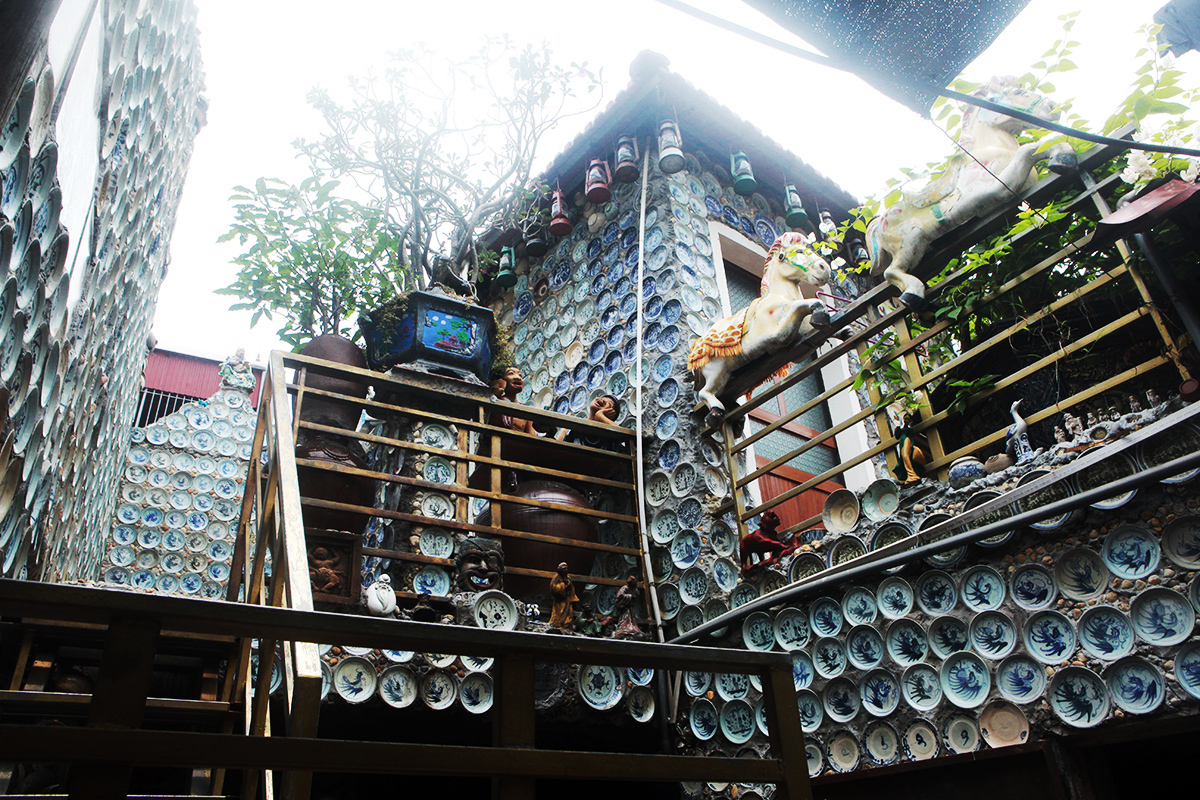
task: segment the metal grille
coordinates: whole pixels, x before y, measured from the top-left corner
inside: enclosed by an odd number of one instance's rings
[[[202,399],[180,394],[154,389],[143,389],[140,396],[135,427],[145,427],[178,410],[184,403],[195,400]]]

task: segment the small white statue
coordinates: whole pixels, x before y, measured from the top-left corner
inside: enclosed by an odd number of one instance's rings
[[[390,575],[384,574],[367,588],[366,593],[368,610],[372,615],[384,617],[391,616],[397,605],[395,592],[391,585]]]
[[[1007,430],[1006,450],[1015,457],[1018,464],[1025,463],[1033,459],[1036,455],[1029,441],[1028,432],[1028,425],[1018,412],[1022,400],[1018,399],[1010,406],[1010,413],[1014,424]]]

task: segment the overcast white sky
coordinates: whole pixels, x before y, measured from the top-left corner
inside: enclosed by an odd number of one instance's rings
[[[582,61],[603,70],[606,103],[628,83],[628,63],[644,48],[665,54],[676,71],[858,197],[879,193],[900,167],[914,167],[947,155],[949,142],[930,123],[850,76],[765,48],[647,0],[613,0],[597,4],[480,0],[358,0],[336,3],[305,0],[197,0],[209,103],[208,126],[198,135],[171,248],[172,261],[162,290],[154,328],[160,347],[222,359],[243,345],[252,360],[262,360],[277,343],[270,320],[249,329],[249,314],[228,311],[232,298],[211,293],[234,280],[237,245],[215,243],[231,222],[230,189],[265,175],[297,181],[306,175],[290,143],[298,137],[316,137],[321,123],[304,98],[317,84],[340,92],[348,77],[382,65],[388,51],[422,41],[441,53],[475,49],[484,35],[506,33],[518,42],[549,43],[561,62]],[[1128,92],[1142,38],[1137,31],[1166,0],[1032,0],[1027,9],[965,73],[971,80],[1025,72],[1059,36],[1061,13],[1084,10],[1071,36],[1083,43],[1072,58],[1080,68],[1057,79],[1056,99],[1076,98],[1075,109],[1089,119],[1101,121]],[[691,0],[691,4],[782,40],[812,48],[737,0]],[[590,118],[569,119],[541,158],[547,162]],[[1198,54],[1189,52],[1178,65],[1187,72],[1196,68]],[[827,98],[839,98],[840,113],[831,113]],[[820,106],[816,114],[804,106],[814,100]]]

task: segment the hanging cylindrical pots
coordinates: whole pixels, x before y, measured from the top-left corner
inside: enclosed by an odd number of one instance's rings
[[[682,138],[677,123],[670,119],[665,119],[660,122],[659,138],[659,169],[666,174],[674,174],[684,169],[685,161],[682,151]]]
[[[515,257],[514,248],[510,247],[505,247],[501,250],[499,264],[497,274],[495,280],[498,285],[505,288],[509,288],[513,286],[517,283],[517,277],[515,271]]]
[[[559,185],[551,194],[551,222],[549,228],[552,235],[560,237],[566,236],[571,232],[573,225],[568,214],[566,197]]]
[[[545,230],[541,224],[532,228],[527,235],[524,242],[525,246],[525,251],[528,256],[534,258],[541,258],[548,252],[549,248]]]
[[[744,152],[738,151],[731,154],[730,163],[730,171],[733,177],[733,188],[738,195],[747,196],[756,191],[757,185],[749,159]]]
[[[818,227],[821,232],[827,236],[832,236],[837,230],[837,226],[832,217],[831,212],[822,208],[819,212],[820,222]]]
[[[787,184],[785,188],[785,200],[786,214],[785,219],[788,226],[792,228],[798,228],[804,226],[808,223],[808,217],[795,184]]]
[[[639,155],[637,144],[635,137],[626,135],[619,137],[615,153],[615,168],[613,174],[616,180],[625,183],[632,183],[638,179],[640,172],[638,161]]]
[[[590,202],[599,204],[608,202],[612,195],[610,186],[611,182],[611,174],[608,162],[603,159],[592,159],[585,173],[585,196]]]

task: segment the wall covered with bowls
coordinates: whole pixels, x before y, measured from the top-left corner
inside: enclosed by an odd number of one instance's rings
[[[37,63],[4,126],[0,151],[0,378],[7,393],[7,423],[0,467],[0,573],[55,581],[98,578],[119,480],[124,469],[154,306],[168,259],[168,248],[193,139],[203,123],[202,75],[193,4],[187,0],[99,3],[90,24],[103,40],[99,66],[81,67],[69,90],[91,97],[100,121],[100,141],[56,141],[53,114],[56,77],[44,61]],[[63,202],[59,164],[81,162],[96,176],[86,230],[66,231],[59,222]],[[83,154],[79,158],[59,160],[60,151]]]

